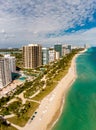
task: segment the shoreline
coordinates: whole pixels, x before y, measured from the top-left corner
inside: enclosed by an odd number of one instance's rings
[[[61,79],[53,91],[42,100],[40,105],[37,111],[36,117],[31,122],[30,118],[28,122],[22,130],[30,130],[28,129],[33,130],[48,130],[52,129],[59,119],[62,113],[64,106],[67,93],[70,88],[75,80],[76,80],[77,76],[76,71],[76,58],[81,54],[85,52],[87,50],[85,50],[81,52],[80,53],[75,55],[72,60],[71,63],[70,67],[67,74]]]
[[[76,54],[73,58],[71,63],[71,65],[74,59],[74,72],[75,76],[74,76],[72,81],[69,83],[68,87],[64,93],[62,99],[61,106],[60,104],[59,108],[56,113],[57,113],[59,114],[55,117],[58,117],[53,119],[55,120],[52,122],[50,122],[50,124],[47,128],[46,130],[51,130],[53,128],[60,118],[61,114],[62,114],[65,102],[65,101],[67,94],[68,91],[72,85],[75,81],[77,77],[76,68],[76,59],[79,55],[80,54]],[[68,74],[67,72],[66,76]],[[71,67],[70,65],[70,67],[69,70]]]
[[[73,79],[75,80],[71,82],[70,85],[70,86],[67,91],[64,97],[64,94],[61,102],[61,106],[60,104],[59,108],[56,113],[57,113],[56,118],[52,117],[54,118],[52,123],[51,121],[50,124],[47,128],[46,130],[51,130],[53,128],[60,118],[61,114],[62,114],[65,102],[65,101],[67,94],[67,93],[71,86],[75,81],[77,79]]]
[[[75,81],[77,77],[76,66],[76,58],[80,55],[86,51],[88,50],[86,48],[85,50],[80,52],[74,56],[72,60],[74,60],[74,70],[75,76],[73,81],[69,84],[68,89],[65,93],[65,97],[63,94],[63,98],[61,104],[60,109],[58,109],[56,113],[57,113],[57,117],[56,115],[57,118],[52,117],[55,119],[51,122],[50,123],[50,124],[47,128],[46,130],[51,130],[53,128],[60,118],[61,114],[62,114],[65,102],[64,102],[66,98],[68,90],[69,90],[72,85]],[[70,67],[69,70],[71,67],[70,65]],[[72,62],[71,63],[72,65]]]

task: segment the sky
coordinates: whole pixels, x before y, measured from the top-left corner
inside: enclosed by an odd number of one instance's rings
[[[96,0],[44,0],[0,0],[0,48],[15,47],[19,47],[32,43],[38,43],[43,45],[44,46],[51,46],[58,43],[65,44],[81,45],[86,44],[96,45]]]

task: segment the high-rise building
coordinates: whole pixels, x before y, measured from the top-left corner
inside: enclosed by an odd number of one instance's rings
[[[60,53],[60,57],[62,57],[62,45],[61,44],[58,44],[54,45],[54,47],[55,51]]]
[[[0,58],[0,88],[2,88],[7,85],[12,81],[11,72],[11,71],[9,67],[9,60],[6,58]]]
[[[41,45],[37,44],[30,44],[27,46],[23,46],[23,58],[24,68],[28,69],[32,69],[42,65],[42,49]]]
[[[90,47],[90,45],[86,44],[84,44],[84,48],[86,49]]]
[[[49,63],[49,49],[47,48],[42,48],[42,64],[44,65]]]
[[[53,48],[49,48],[49,62],[53,62],[56,58],[56,52]]]
[[[63,46],[62,44],[62,56],[63,56],[70,53],[72,49],[72,47],[73,46],[64,44]]]
[[[9,67],[11,71],[11,72],[15,72],[16,70],[16,58],[14,56],[10,56],[10,54],[6,54],[5,56],[4,54],[4,58],[5,58],[9,60]]]
[[[67,49],[65,45],[63,45],[62,48],[62,56],[65,56],[67,53]]]
[[[67,46],[70,51],[72,50],[72,46],[70,45]]]

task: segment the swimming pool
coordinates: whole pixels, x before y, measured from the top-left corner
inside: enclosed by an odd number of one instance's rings
[[[22,81],[26,80],[26,77],[21,77],[18,79]]]

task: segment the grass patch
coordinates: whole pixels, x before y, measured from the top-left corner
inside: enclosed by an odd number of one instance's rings
[[[47,87],[44,89],[42,89],[42,90],[38,95],[31,99],[41,101],[44,97],[48,95],[56,86],[58,82],[54,81],[56,82],[53,82],[53,84],[49,86],[45,86]]]
[[[0,125],[0,130],[18,130],[12,126],[8,126]]]
[[[56,75],[53,80],[55,81],[59,81],[67,74],[68,70],[68,69],[64,70],[63,70],[59,72],[60,73]]]
[[[21,114],[23,115],[19,117],[17,116],[10,118],[7,120],[13,123],[22,127],[25,126],[25,125],[29,119],[30,117],[35,111],[38,107],[40,105],[37,103],[27,101],[26,103],[30,103],[30,108],[27,110],[28,111],[23,114]]]
[[[10,97],[10,96],[6,98],[5,97],[1,99],[0,100],[0,104],[1,104],[0,106],[3,106],[4,105],[12,98],[17,94],[17,95],[25,90],[26,90],[26,92],[25,96],[27,97],[33,94],[34,93],[31,93],[29,94],[30,91],[37,91],[39,88],[41,91],[41,92],[33,98],[32,99],[40,101],[46,96],[55,88],[58,83],[58,81],[60,81],[66,74],[67,73],[71,63],[72,57],[79,51],[81,50],[76,49],[78,50],[72,50],[72,52],[71,53],[66,55],[66,56],[58,61],[56,62],[58,63],[53,63],[52,65],[48,66],[47,66],[46,70],[47,70],[44,74],[48,75],[47,76],[46,87],[47,88],[43,89],[43,85],[45,84],[44,82],[40,82],[41,78],[45,75],[42,74],[33,81],[35,82],[31,81],[30,82],[26,81],[23,86],[22,85],[17,87],[17,91]],[[18,110],[16,112],[15,110],[15,106],[17,106],[17,105],[16,101],[15,104],[11,104],[11,106],[9,108],[9,113],[10,111],[17,114],[16,116],[8,119],[11,122],[22,127],[23,126],[26,124],[31,115],[33,115],[34,111],[38,108],[39,104],[38,103],[30,102],[32,101],[28,102],[27,100],[26,104],[24,104],[25,106],[20,105]],[[33,86],[34,89],[31,89],[30,86]],[[4,113],[9,114],[7,113],[6,113],[6,109],[5,109]],[[5,130],[10,130],[11,129],[7,129]],[[4,130],[6,129],[2,129]],[[12,130],[14,130],[13,128]]]
[[[47,96],[50,92],[54,90],[54,89],[58,83],[58,81],[59,81],[67,74],[68,70],[69,67],[64,70],[59,72],[55,77],[51,79],[53,82],[51,85],[46,86],[46,88],[41,91],[38,95],[31,99],[41,101],[43,98]]]

